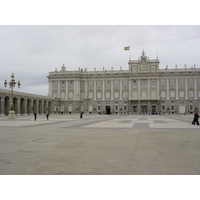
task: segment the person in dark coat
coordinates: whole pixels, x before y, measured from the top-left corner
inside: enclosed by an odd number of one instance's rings
[[[47,120],[49,120],[49,113],[47,113],[46,116]]]
[[[194,126],[196,122],[198,126],[199,125],[199,121],[198,120],[199,116],[197,112],[194,112],[194,118],[192,122],[192,123]]]
[[[36,122],[37,117],[37,113],[35,111],[34,115],[34,119]]]
[[[83,118],[83,112],[80,113],[80,118]]]

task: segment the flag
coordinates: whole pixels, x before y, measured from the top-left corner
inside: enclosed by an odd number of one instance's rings
[[[124,50],[130,50],[130,46],[126,46],[128,47],[124,47]]]

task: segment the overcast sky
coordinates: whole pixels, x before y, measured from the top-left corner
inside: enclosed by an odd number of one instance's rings
[[[94,70],[95,67],[99,72],[104,68],[108,70],[112,67],[116,70],[120,69],[120,65],[124,70],[128,68],[129,51],[124,51],[125,46],[131,46],[131,59],[137,60],[144,48],[146,54],[150,59],[154,59],[158,56],[160,63],[160,68],[165,68],[166,65],[173,69],[176,65],[182,69],[186,64],[189,69],[195,64],[200,69],[199,49],[200,51],[200,26],[149,26],[140,26],[134,25],[124,26],[111,25],[103,26],[98,25],[84,26],[72,26],[68,25],[62,26],[18,26],[0,26],[0,61],[1,68],[0,79],[1,83],[0,88],[4,89],[4,79],[10,80],[11,73],[15,74],[16,80],[20,80],[22,84],[19,91],[23,92],[27,92],[44,95],[48,95],[48,73],[56,68],[59,70],[63,64],[66,66],[67,70],[78,70],[78,68],[87,68],[87,70]]]

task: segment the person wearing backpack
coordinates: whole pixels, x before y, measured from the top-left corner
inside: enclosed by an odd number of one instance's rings
[[[196,122],[198,126],[199,125],[199,121],[198,120],[199,116],[197,112],[195,110],[194,114],[194,118],[192,122],[192,123],[194,126]]]

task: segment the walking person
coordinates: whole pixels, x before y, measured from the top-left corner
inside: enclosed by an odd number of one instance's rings
[[[83,112],[80,113],[80,118],[83,118]]]
[[[34,115],[34,119],[36,122],[37,117],[37,113],[35,111]]]
[[[47,120],[49,120],[49,113],[47,113],[46,116]]]
[[[199,121],[198,120],[199,116],[197,112],[195,110],[194,114],[194,118],[192,122],[192,123],[194,126],[196,122],[198,126],[199,125]]]

